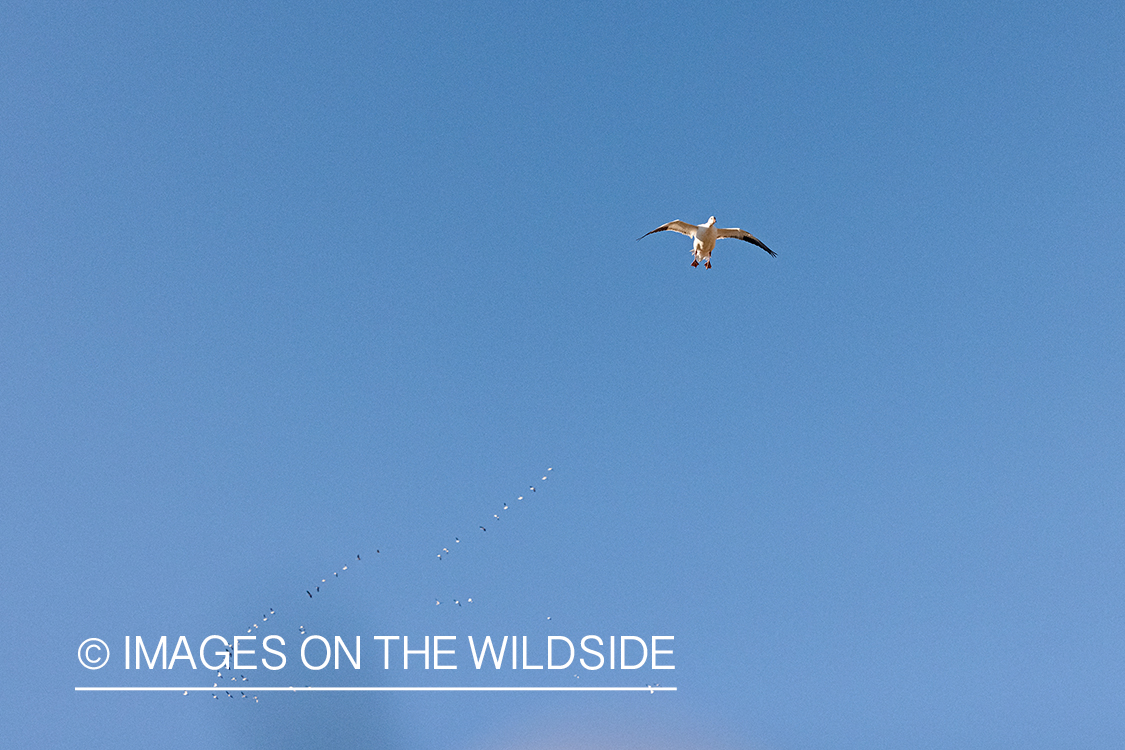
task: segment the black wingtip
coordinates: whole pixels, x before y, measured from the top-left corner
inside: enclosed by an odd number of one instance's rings
[[[746,236],[741,236],[737,239],[756,245],[773,257],[777,257],[777,254],[756,238],[751,235]]]

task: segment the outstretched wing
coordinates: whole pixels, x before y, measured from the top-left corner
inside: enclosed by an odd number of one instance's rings
[[[745,241],[755,245],[766,251],[771,256],[776,257],[776,253],[755,237],[746,231],[736,228],[719,228],[717,234],[718,238],[733,238]]]
[[[654,233],[668,230],[689,236],[691,236],[698,230],[698,226],[694,225],[678,220],[674,220],[663,225],[647,233],[638,239],[642,239],[647,236]]]

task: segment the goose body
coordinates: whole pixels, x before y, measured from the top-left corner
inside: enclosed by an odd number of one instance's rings
[[[678,220],[671,221],[643,235],[639,240],[653,233],[670,230],[691,237],[693,241],[692,251],[694,258],[692,266],[697,267],[702,260],[707,268],[711,268],[710,257],[712,253],[717,239],[722,238],[734,238],[753,244],[761,248],[771,256],[776,257],[776,253],[755,237],[748,232],[737,228],[723,228],[715,227],[716,218],[712,215],[706,224],[700,225],[694,225]]]

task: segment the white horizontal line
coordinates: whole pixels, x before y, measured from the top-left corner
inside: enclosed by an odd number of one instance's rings
[[[676,691],[677,687],[533,687],[394,687],[388,686],[366,687],[258,687],[250,688],[250,692],[360,692],[367,691],[390,692],[418,691],[459,692],[541,692],[546,691],[569,692],[641,692]],[[75,687],[75,691],[114,692],[174,692],[178,691],[211,692],[229,692],[226,687]],[[239,692],[246,692],[242,687],[238,687]]]

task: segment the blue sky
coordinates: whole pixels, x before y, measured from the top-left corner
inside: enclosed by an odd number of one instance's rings
[[[1125,17],[1119,3],[936,3],[701,4],[195,4],[7,4],[0,58],[0,561],[6,588],[4,745],[92,747],[667,748],[1119,748],[1125,735],[1124,371]],[[272,606],[277,631],[365,637],[361,672],[253,674],[253,685],[676,685],[676,693],[265,694],[258,704],[193,695],[74,693],[75,685],[210,685],[210,672],[121,670],[123,637],[238,635]],[[675,672],[475,672],[465,639],[493,636],[675,635]],[[459,635],[457,672],[373,670],[379,634]],[[669,233],[633,240],[672,218],[701,223],[710,215],[758,235],[779,257],[738,242],[720,242],[710,270],[690,267],[690,239]],[[112,663],[95,673],[74,662],[79,642],[106,639]]]

